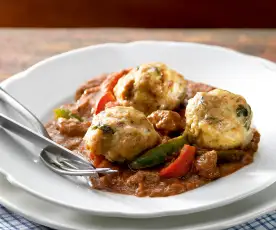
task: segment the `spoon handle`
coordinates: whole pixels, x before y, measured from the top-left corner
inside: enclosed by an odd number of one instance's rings
[[[23,105],[14,98],[9,94],[1,87],[0,88],[0,101],[2,101],[4,103],[9,105],[16,111],[29,123],[34,127],[35,131],[39,133],[48,138],[50,138],[48,133],[41,122],[39,120],[36,116]]]

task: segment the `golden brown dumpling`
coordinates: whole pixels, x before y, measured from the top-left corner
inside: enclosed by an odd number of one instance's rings
[[[189,100],[186,110],[186,126],[185,133],[190,141],[198,146],[213,149],[228,149],[246,146],[252,139],[252,130],[251,128],[252,112],[250,107],[242,96],[234,94],[225,90],[220,89],[216,89],[209,92],[198,92],[193,98]]]
[[[88,130],[84,138],[86,144],[86,148],[92,153],[98,155],[104,155],[106,159],[111,161],[122,162],[126,160],[132,160],[143,151],[156,145],[160,142],[160,136],[155,130],[153,126],[147,119],[143,113],[131,107],[116,106],[116,107],[109,108],[93,117],[92,124]]]
[[[156,110],[161,109],[173,110],[177,108],[183,102],[186,95],[186,87],[187,83],[183,76],[174,70],[162,63],[151,63],[149,64],[143,64],[138,67],[131,70],[130,72],[120,79],[114,89],[114,93],[116,97],[118,102],[122,105],[127,106],[132,106],[138,110],[143,112],[147,115]]]

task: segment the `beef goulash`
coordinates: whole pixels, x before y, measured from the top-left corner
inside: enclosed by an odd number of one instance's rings
[[[118,170],[118,173],[102,176],[97,183],[92,183],[94,189],[103,190],[111,192],[138,196],[163,197],[179,194],[196,188],[230,174],[253,162],[254,154],[257,150],[260,139],[260,135],[257,130],[251,127],[253,113],[249,105],[243,97],[222,89],[218,89],[208,85],[187,80],[181,74],[162,63],[150,63],[93,78],[84,84],[76,91],[75,102],[61,106],[54,111],[56,117],[46,125],[47,130],[54,141],[75,152],[84,156],[97,167],[109,167]]]

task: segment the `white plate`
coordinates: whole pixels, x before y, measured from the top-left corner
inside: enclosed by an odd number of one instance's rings
[[[276,210],[276,184],[273,185],[261,192],[242,200],[223,207],[197,213],[181,216],[167,217],[151,219],[136,219],[114,218],[94,216],[89,214],[74,210],[39,199],[8,183],[4,176],[0,175],[0,203],[9,209],[26,218],[40,224],[57,229],[76,230],[108,230],[112,229],[129,230],[180,230],[210,230],[225,229],[229,227],[243,223],[271,211]]]
[[[141,198],[91,190],[78,185],[50,171],[39,162],[29,160],[34,159],[39,150],[27,143],[19,144],[13,144],[12,139],[7,136],[0,140],[0,169],[5,174],[16,184],[26,190],[42,198],[65,206],[99,215],[142,218],[192,213],[224,205],[243,198],[259,191],[272,184],[276,179],[275,168],[276,156],[275,127],[274,122],[275,107],[271,102],[273,98],[274,86],[276,82],[276,66],[271,62],[238,53],[227,49],[204,45],[185,43],[161,42],[136,42],[127,44],[107,44],[80,49],[59,55],[37,64],[25,72],[24,77],[10,78],[1,85],[5,88],[44,121],[48,120],[52,109],[72,97],[77,87],[86,80],[103,72],[116,71],[126,67],[135,66],[144,62],[159,61],[166,63],[182,73],[187,78],[197,81],[201,81],[244,95],[250,104],[254,112],[254,122],[262,135],[259,151],[254,163],[225,178],[218,180],[200,188],[180,195],[163,198]],[[6,111],[9,115],[13,115],[10,111]]]

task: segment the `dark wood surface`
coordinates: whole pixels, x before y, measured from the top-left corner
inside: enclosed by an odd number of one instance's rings
[[[188,42],[196,42],[217,45],[227,47],[249,54],[266,58],[276,62],[276,30],[225,30],[213,29],[201,30],[195,29],[191,30],[185,29],[98,29],[0,29],[0,81],[5,79],[18,72],[24,70],[39,61],[43,59],[62,52],[81,47],[108,42],[128,42],[138,40],[168,40]]]
[[[106,1],[90,0],[0,0],[0,26],[11,27],[131,27],[154,28],[276,28],[275,14],[276,0],[223,0],[208,0],[204,1],[200,0],[110,0]]]

